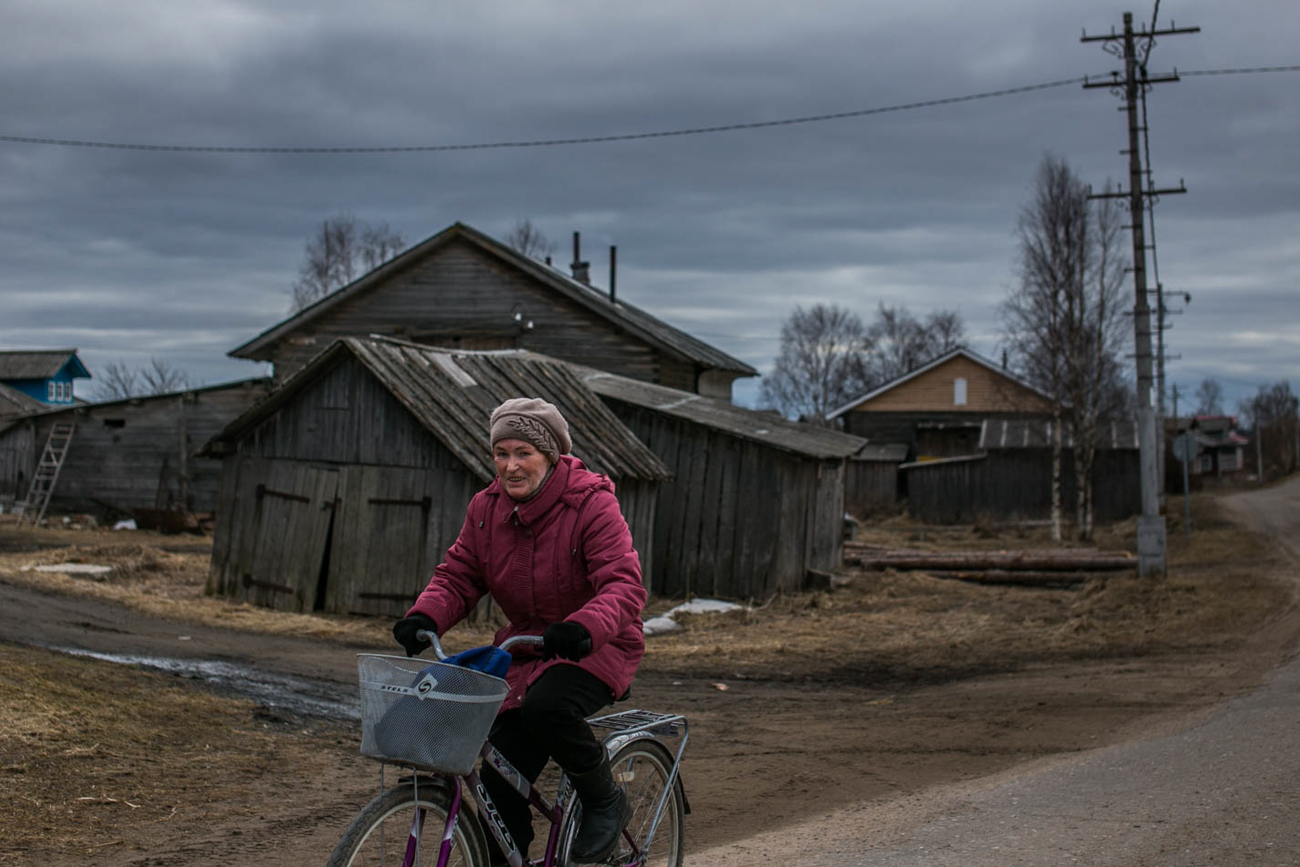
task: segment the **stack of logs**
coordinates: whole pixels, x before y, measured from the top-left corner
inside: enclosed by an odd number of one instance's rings
[[[985,583],[1056,586],[1082,583],[1095,574],[1135,570],[1137,561],[1129,552],[1109,552],[1086,549],[1049,549],[1010,551],[929,551],[883,546],[847,541],[844,545],[844,564],[868,569],[922,570],[935,576]]]

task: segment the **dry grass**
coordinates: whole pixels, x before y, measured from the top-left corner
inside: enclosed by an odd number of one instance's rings
[[[247,786],[289,761],[309,772],[315,760],[308,731],[294,730],[288,738],[283,725],[262,717],[250,702],[221,698],[170,677],[118,665],[0,644],[0,801],[6,805],[0,827],[0,863],[35,863],[36,852],[85,856],[91,864],[102,848],[125,845],[142,826],[172,822],[187,826],[231,813],[249,801]]]

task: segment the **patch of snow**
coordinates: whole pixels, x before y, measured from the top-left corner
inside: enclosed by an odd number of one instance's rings
[[[42,572],[54,572],[68,574],[104,574],[112,571],[113,567],[109,566],[75,563],[61,563],[63,564],[38,565],[34,567],[35,571]]]
[[[116,530],[134,530],[138,529],[134,519],[128,519],[124,520],[121,520],[114,524],[113,529]]]
[[[667,633],[677,630],[681,628],[679,624],[671,618],[666,616],[657,616],[644,621],[643,626],[645,635],[654,635]]]
[[[744,606],[734,603],[720,600],[704,599],[697,598],[677,606],[664,615],[669,617],[679,613],[699,614],[704,613],[722,613],[743,610]]]
[[[743,610],[744,606],[734,603],[719,600],[703,599],[695,599],[679,605],[661,615],[645,620],[643,626],[645,635],[655,635],[674,631],[682,627],[672,618],[679,614],[721,613]]]

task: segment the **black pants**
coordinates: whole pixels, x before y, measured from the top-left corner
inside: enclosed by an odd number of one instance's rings
[[[560,664],[547,669],[529,689],[520,707],[503,712],[494,723],[488,741],[531,782],[535,782],[549,759],[553,758],[560,767],[571,774],[581,774],[595,769],[604,758],[604,751],[584,719],[614,701],[609,688],[597,677],[574,665]],[[481,779],[519,849],[526,856],[533,835],[529,803],[492,768],[484,764],[481,769]],[[490,832],[486,830],[490,863],[504,863],[505,859]]]

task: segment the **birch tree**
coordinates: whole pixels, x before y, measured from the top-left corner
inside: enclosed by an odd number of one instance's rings
[[[1048,154],[1038,168],[1033,196],[1022,210],[1017,226],[1018,250],[1018,282],[1002,305],[1006,345],[1022,374],[1051,398],[1052,489],[1051,494],[1052,537],[1062,539],[1064,434],[1067,427],[1073,432],[1077,492],[1076,527],[1081,540],[1092,538],[1091,480],[1099,420],[1113,411],[1122,378],[1121,352],[1124,322],[1120,294],[1125,267],[1120,242],[1121,220],[1116,208],[1091,204],[1088,190],[1065,162]]]

